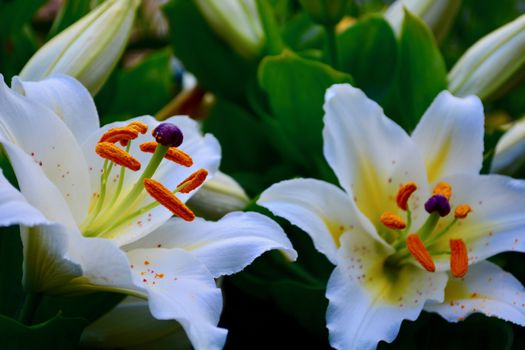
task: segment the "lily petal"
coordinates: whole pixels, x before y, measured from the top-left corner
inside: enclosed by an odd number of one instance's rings
[[[284,218],[303,230],[311,237],[317,250],[324,254],[332,263],[336,264],[337,249],[340,245],[340,237],[346,232],[352,232],[356,230],[363,230],[370,233],[374,238],[386,245],[367,218],[358,210],[354,202],[340,188],[323,181],[312,179],[294,179],[281,182],[273,185],[262,193],[257,203],[270,210],[273,214]]]
[[[150,310],[154,317],[160,320],[174,319],[180,323],[185,330],[195,349],[222,349],[226,338],[227,331],[217,327],[222,307],[222,298],[220,289],[216,287],[213,277],[202,263],[195,259],[191,254],[179,249],[137,249],[128,253],[137,284],[147,288]]]
[[[15,76],[12,85],[14,90],[32,100],[44,105],[53,111],[56,115],[62,119],[77,139],[79,144],[82,144],[88,136],[99,128],[99,118],[94,101],[87,89],[78,81],[71,77],[64,75],[56,75],[37,82],[25,82]]]
[[[425,113],[413,133],[412,138],[424,156],[430,183],[442,177],[461,173],[478,174],[482,166],[484,126],[483,105],[477,96],[470,96],[463,98],[455,97],[447,91],[443,91],[435,99]]]
[[[209,221],[199,218],[191,222],[187,222],[178,218],[172,219],[147,236],[124,249],[161,247],[165,248],[180,248],[189,252],[205,265],[215,278],[225,275],[229,275],[240,271],[253,262],[253,260],[268,250],[281,249],[291,261],[297,259],[297,254],[286,235],[279,225],[264,215],[251,212],[246,213],[234,212],[225,216],[217,222]]]
[[[506,272],[496,265],[487,261],[482,261],[472,266],[464,278],[458,279],[451,276],[445,290],[445,299],[443,303],[430,303],[425,306],[426,311],[438,313],[449,322],[458,322],[473,313],[480,312],[488,316],[494,316],[520,325],[525,327],[525,290],[522,284],[511,274]]]
[[[0,169],[0,226],[8,226],[17,224],[21,224],[27,226],[32,226],[49,223],[42,213],[28,203],[22,194],[13,186],[7,180],[3,174],[2,169]]]
[[[127,297],[113,309],[90,325],[83,331],[80,343],[84,346],[92,348],[121,348],[137,350],[145,349],[168,350],[176,348],[178,350],[192,350],[191,344],[180,324],[175,321],[156,320],[150,313],[147,301],[133,297]]]
[[[472,208],[472,212],[467,217],[456,224],[443,238],[438,240],[432,249],[436,251],[448,251],[449,239],[463,239],[469,250],[469,264],[473,264],[501,252],[508,251],[525,251],[525,239],[523,235],[523,228],[525,224],[525,181],[499,175],[468,175],[464,174],[442,179],[452,186],[453,193],[451,202],[452,206],[466,203]],[[438,269],[448,269],[448,256],[436,259],[442,262],[437,264]]]
[[[419,186],[418,190],[411,198],[418,209],[414,211],[414,221],[419,222],[422,205],[417,204],[419,197],[426,198],[428,193],[425,167],[419,151],[408,135],[401,127],[385,116],[380,106],[369,98],[360,90],[346,84],[332,86],[326,91],[324,108],[325,112],[324,120],[325,126],[323,130],[325,157],[337,176],[341,185],[354,200],[359,208],[373,223],[377,227],[381,227],[379,218],[384,211],[396,212],[400,210],[396,206],[395,197],[400,185],[412,180]]]
[[[41,170],[60,192],[77,223],[80,223],[86,214],[91,192],[89,185],[88,170],[81,150],[74,136],[61,119],[45,106],[15,92],[8,88],[3,81],[0,81],[0,104],[2,108],[0,112],[0,141],[4,146],[12,163],[16,163],[13,167],[19,181],[21,190],[31,203],[44,213],[44,208],[31,201],[27,192],[29,189],[22,184],[21,177],[31,177],[35,167],[27,168],[28,164],[26,161],[17,161],[20,152],[12,152],[12,148],[5,145],[11,143],[24,152],[34,165],[38,164]],[[32,186],[32,190],[36,190],[36,186]]]
[[[443,292],[448,276],[444,273],[430,273],[412,265],[405,265],[400,268],[395,267],[391,268],[384,264],[387,256],[382,248],[366,234],[359,232],[353,232],[344,235],[341,239],[341,245],[338,263],[328,282],[326,296],[329,301],[327,312],[327,326],[329,330],[330,344],[337,349],[375,349],[379,341],[391,342],[395,338],[404,319],[415,320],[422,310],[426,300],[443,300]]]

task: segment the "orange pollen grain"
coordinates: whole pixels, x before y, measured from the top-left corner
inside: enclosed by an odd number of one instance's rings
[[[193,160],[189,155],[182,151],[174,147],[170,147],[164,158],[186,167],[189,167],[193,165]],[[158,144],[152,140],[148,142],[143,142],[140,146],[141,151],[150,153],[154,153]]]
[[[177,187],[184,185],[184,187],[179,191],[182,193],[189,193],[198,187],[206,180],[208,173],[206,169],[201,168],[192,174],[178,185]]]
[[[148,129],[148,125],[142,122],[138,121],[134,121],[129,124],[128,127],[134,129],[138,132],[142,134],[144,134],[146,133]]]
[[[145,260],[144,263],[144,265],[148,265],[151,263],[147,260]]]
[[[140,162],[128,153],[120,148],[116,145],[112,143],[108,142],[102,142],[97,144],[96,149],[96,153],[103,158],[130,169],[134,171],[138,171],[141,167]]]
[[[401,185],[398,191],[396,198],[396,202],[399,208],[405,211],[408,209],[408,201],[410,197],[417,189],[417,185],[413,182],[408,182],[402,185]]]
[[[468,270],[468,259],[467,248],[463,240],[459,239],[450,239],[449,243],[451,251],[450,263],[450,267],[452,275],[459,278],[464,277]]]
[[[462,219],[467,217],[468,215],[472,210],[472,208],[467,204],[460,204],[462,205],[458,205],[455,210],[455,218]]]
[[[407,247],[412,256],[429,272],[435,272],[435,264],[430,254],[417,234],[411,234],[407,236],[406,243]]]
[[[452,195],[452,188],[448,183],[444,182],[440,182],[434,187],[433,191],[433,195],[438,195],[436,194],[442,195],[448,199],[449,201]]]
[[[178,216],[187,221],[191,221],[195,218],[195,214],[183,203],[168,189],[159,182],[155,180],[151,179],[144,179],[144,186],[147,192],[156,200],[162,205],[172,212],[174,215]]]
[[[109,142],[113,143],[132,140],[138,137],[138,131],[133,128],[127,127],[119,127],[110,129],[103,134],[100,139],[98,143],[105,142]]]
[[[397,230],[401,230],[405,228],[406,228],[406,224],[402,218],[393,213],[389,212],[385,212],[380,216],[380,220],[383,225],[391,229]]]

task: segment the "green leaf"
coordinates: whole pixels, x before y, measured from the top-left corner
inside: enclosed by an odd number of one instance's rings
[[[356,86],[360,88],[371,98],[379,102],[385,97],[389,90],[395,77],[397,52],[397,42],[394,34],[389,24],[381,16],[372,16],[364,19],[360,20],[338,35],[337,42],[338,46],[339,66],[342,70],[351,74],[355,80]]]
[[[48,40],[50,39],[68,27],[88,13],[91,9],[91,5],[90,1],[80,0],[68,0],[61,6],[59,11],[48,34]]]
[[[138,64],[129,68],[118,70],[101,92],[97,94],[96,101],[99,108],[99,114],[103,116],[103,125],[112,121],[127,119],[138,115],[153,114],[159,110],[168,103],[171,97],[172,89],[171,69],[170,62],[171,57],[170,50],[166,49],[151,54],[145,58]]]
[[[2,26],[2,30],[0,32],[0,38],[4,39],[22,30],[22,27],[30,21],[33,15],[47,0],[25,0],[23,1],[4,1],[0,2],[0,22]]]
[[[219,96],[223,96],[235,100],[243,100],[247,82],[255,73],[255,62],[249,62],[242,58],[215,34],[192,1],[184,0],[171,0],[164,9],[170,25],[170,40],[175,56],[181,60],[186,68],[195,75],[203,87]]]
[[[325,64],[304,59],[288,51],[284,51],[281,55],[264,58],[259,66],[258,75],[259,85],[267,95],[274,118],[265,120],[273,127],[274,136],[282,151],[290,158],[306,167],[310,167],[322,158],[322,145],[323,111],[324,95],[327,88],[336,83],[351,83],[353,79],[350,75],[337,71]]]
[[[46,322],[31,326],[27,326],[5,316],[0,315],[0,348],[5,349],[76,349],[82,331],[87,324],[86,320],[79,318],[68,318],[64,317],[59,314]]]
[[[22,245],[19,231],[17,226],[0,228],[0,255],[2,262],[0,265],[0,314],[15,316],[18,308],[22,301],[24,296],[23,288],[21,284],[22,278]]]
[[[439,92],[447,88],[446,68],[434,38],[428,27],[418,18],[406,11],[403,24],[400,40],[399,69],[397,80],[399,97],[398,104],[400,115],[398,122],[408,131],[413,130],[424,112]]]

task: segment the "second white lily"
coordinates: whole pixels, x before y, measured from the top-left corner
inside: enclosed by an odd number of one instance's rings
[[[445,91],[439,94],[423,116],[419,124],[411,136],[384,115],[380,106],[366,97],[362,91],[347,85],[333,85],[325,95],[324,155],[337,176],[342,188],[314,179],[296,179],[275,184],[262,194],[258,203],[301,228],[310,235],[316,248],[336,266],[328,282],[326,296],[329,301],[327,320],[331,345],[337,349],[372,349],[382,340],[389,342],[394,340],[404,319],[415,320],[423,309],[436,312],[451,322],[457,322],[475,311],[525,325],[525,293],[522,285],[510,274],[484,259],[504,251],[524,251],[525,201],[525,182],[497,175],[478,175],[482,165],[484,121],[482,104],[477,97],[458,98]]]

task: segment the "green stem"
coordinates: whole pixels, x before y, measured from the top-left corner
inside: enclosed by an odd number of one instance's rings
[[[126,167],[122,166],[121,167],[121,168],[119,176],[119,180],[117,188],[110,206],[111,207],[115,204],[121,192],[123,185],[125,175]],[[126,148],[126,152],[129,153],[130,148],[131,144],[131,140],[130,139]]]
[[[24,303],[18,317],[19,322],[26,325],[30,325],[34,317],[35,313],[39,306],[42,299],[42,294],[38,293],[30,292],[27,293],[25,298]]]
[[[325,29],[327,36],[327,49],[326,53],[327,57],[327,63],[329,63],[333,68],[338,69],[338,59],[336,31],[336,27],[333,25],[327,25],[326,24]]]

